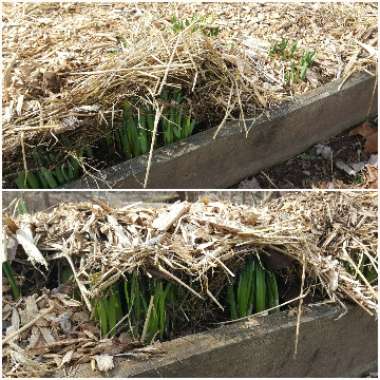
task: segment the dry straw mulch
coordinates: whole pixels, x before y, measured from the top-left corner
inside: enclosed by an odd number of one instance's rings
[[[163,277],[188,289],[196,299],[201,298],[217,303],[215,294],[222,277],[225,282],[234,276],[234,267],[248,255],[266,256],[270,250],[290,258],[305,270],[307,280],[303,294],[317,291],[329,302],[337,302],[345,308],[346,301],[353,301],[371,315],[377,314],[377,284],[370,285],[361,273],[349,273],[344,265],[347,261],[357,266],[365,256],[377,269],[377,194],[373,192],[353,192],[335,193],[314,192],[310,193],[290,193],[259,208],[207,200],[191,203],[183,202],[157,207],[134,204],[114,210],[105,204],[63,203],[51,211],[16,217],[4,216],[5,236],[8,260],[17,260],[27,266],[34,265],[44,273],[58,259],[67,260],[76,274],[75,279],[82,295],[83,303],[70,299],[56,290],[45,290],[14,303],[6,295],[3,300],[3,320],[12,322],[5,338],[4,351],[8,375],[26,376],[28,367],[34,374],[41,370],[46,371],[71,363],[93,360],[111,360],[103,357],[134,349],[130,342],[120,342],[117,337],[114,345],[108,340],[99,341],[99,332],[93,322],[88,321],[92,298],[129,272],[138,271],[150,275]],[[44,363],[34,361],[35,355],[42,355]],[[21,244],[27,257],[15,248]],[[69,327],[80,324],[78,328]]]
[[[144,97],[158,108],[157,99],[164,85],[182,88],[199,120],[221,121],[228,117],[256,116],[295,94],[301,94],[336,78],[347,78],[355,71],[375,72],[377,38],[377,5],[372,3],[342,4],[238,4],[162,4],[4,3],[3,8],[3,55],[4,59],[3,104],[3,155],[7,169],[22,168],[22,155],[28,156],[34,145],[43,143],[54,144],[61,133],[75,136],[78,146],[91,142],[111,128],[121,116],[121,101],[136,96]],[[303,50],[315,50],[316,61],[308,72],[306,81],[287,86],[284,77],[287,64],[268,55],[271,44],[284,38],[298,42],[297,58],[300,59]],[[199,30],[192,30],[197,21],[180,33],[174,32],[170,21],[172,14],[181,20],[204,16],[203,25],[219,27],[220,33],[214,37],[207,36]],[[249,129],[251,123],[243,122],[244,128]]]
[[[108,371],[114,367],[114,357],[121,356],[128,359],[139,360],[147,360],[153,355],[157,356],[163,352],[158,343],[146,347],[137,341],[133,341],[123,333],[116,338],[101,338],[98,327],[80,302],[70,298],[66,293],[44,289],[37,293],[23,298],[15,304],[7,303],[3,304],[3,323],[8,323],[7,336],[3,341],[3,377],[58,377],[61,371],[74,371],[73,376],[77,365],[90,362],[93,367],[101,371]]]

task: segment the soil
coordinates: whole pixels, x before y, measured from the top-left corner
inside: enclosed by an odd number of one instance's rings
[[[358,125],[354,128],[330,139],[317,144],[306,151],[285,162],[262,171],[255,176],[243,180],[238,186],[239,188],[264,189],[303,189],[322,188],[326,189],[339,188],[377,188],[377,164],[368,166],[368,162],[377,161],[377,152],[369,152],[366,148],[366,138],[358,134],[354,134]],[[348,174],[344,169],[337,167],[337,162],[342,162],[350,166],[353,164],[366,163],[363,169],[354,174]],[[377,130],[377,118],[368,123],[375,133]],[[321,147],[331,152],[331,155],[326,157],[320,154]]]

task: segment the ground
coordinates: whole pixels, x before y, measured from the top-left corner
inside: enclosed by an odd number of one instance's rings
[[[377,117],[369,122],[363,123],[339,135],[315,145],[306,151],[285,162],[262,171],[258,174],[242,181],[237,187],[245,189],[276,189],[321,188],[330,189],[334,188],[377,189]]]

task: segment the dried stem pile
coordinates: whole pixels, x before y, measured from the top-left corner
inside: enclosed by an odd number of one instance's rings
[[[245,122],[244,114],[254,117],[283,100],[337,78],[346,78],[356,71],[375,72],[377,36],[377,8],[375,4],[242,4],[190,4],[186,5],[164,4],[4,3],[3,8],[3,54],[4,58],[3,115],[3,158],[9,173],[28,165],[21,158],[29,156],[34,146],[43,144],[47,146],[71,150],[58,145],[62,135],[75,136],[73,149],[90,144],[115,126],[121,115],[121,101],[135,97],[143,98],[158,108],[158,96],[165,86],[182,89],[199,120],[220,121],[232,116],[242,119],[244,128],[249,130],[249,124]],[[282,38],[297,42],[300,47],[295,59],[300,59],[303,50],[315,51],[315,61],[308,71],[305,80],[289,85],[285,79],[288,63],[269,56],[268,52],[273,42]],[[178,32],[173,29],[172,14],[180,20],[191,20],[190,25]],[[203,33],[202,28],[217,27],[220,33],[212,36]]]
[[[102,353],[107,352],[108,356],[131,350],[135,347],[130,341],[99,340],[99,331],[89,317],[92,306],[91,300],[128,273],[138,272],[153,277],[163,278],[186,289],[197,299],[208,300],[210,305],[217,305],[220,288],[233,278],[239,265],[248,256],[256,255],[262,259],[273,251],[298,263],[299,270],[306,272],[305,292],[320,292],[328,302],[337,302],[344,307],[344,301],[351,300],[373,316],[377,311],[377,282],[368,280],[362,263],[366,262],[378,276],[377,240],[377,194],[373,192],[332,193],[314,192],[310,193],[290,193],[259,208],[207,200],[192,203],[184,202],[155,207],[136,204],[114,209],[103,203],[62,204],[51,211],[16,217],[4,216],[4,230],[8,261],[14,260],[19,264],[36,268],[44,274],[57,260],[66,260],[71,268],[83,301],[83,305],[56,291],[44,291],[38,296],[23,297],[17,304],[6,299],[3,311],[3,320],[12,320],[12,328],[6,333],[6,351],[8,375],[25,376],[25,369],[47,372],[66,363],[89,361],[108,361]],[[65,328],[65,322],[81,325],[63,337],[56,332]],[[28,340],[29,346],[19,345],[15,340],[15,335]],[[43,365],[32,360],[36,354],[46,355]]]
[[[228,266],[246,256],[256,254],[262,249],[273,249],[305,265],[308,275],[318,279],[330,299],[348,298],[356,302],[368,312],[373,313],[376,309],[377,296],[374,287],[369,284],[362,284],[363,279],[348,272],[342,263],[353,261],[358,267],[364,256],[377,269],[377,217],[376,193],[311,193],[290,195],[269,203],[267,208],[256,209],[217,202],[205,203],[201,202],[191,203],[184,202],[158,208],[131,206],[120,209],[113,209],[104,204],[63,204],[48,213],[42,212],[13,219],[8,216],[5,220],[8,246],[14,254],[15,246],[22,244],[30,262],[42,270],[47,269],[52,261],[63,258],[69,261],[87,307],[91,310],[90,299],[114,283],[125,273],[140,271],[154,275],[159,274],[185,287],[200,299],[210,294],[213,273],[219,270],[232,277],[233,273]]]

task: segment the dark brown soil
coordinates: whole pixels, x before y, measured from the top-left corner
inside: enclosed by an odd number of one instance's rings
[[[302,188],[373,188],[375,183],[369,181],[367,177],[367,168],[365,168],[355,175],[350,175],[336,166],[336,162],[340,160],[349,165],[354,163],[367,162],[372,155],[365,151],[364,146],[366,141],[365,138],[359,135],[351,135],[349,131],[320,143],[322,145],[331,148],[332,155],[327,159],[318,154],[318,144],[312,147],[306,151],[291,159],[286,162],[272,167],[259,173],[255,177],[259,187],[264,189],[269,188],[287,189]],[[377,129],[377,123],[371,123],[372,128]]]

